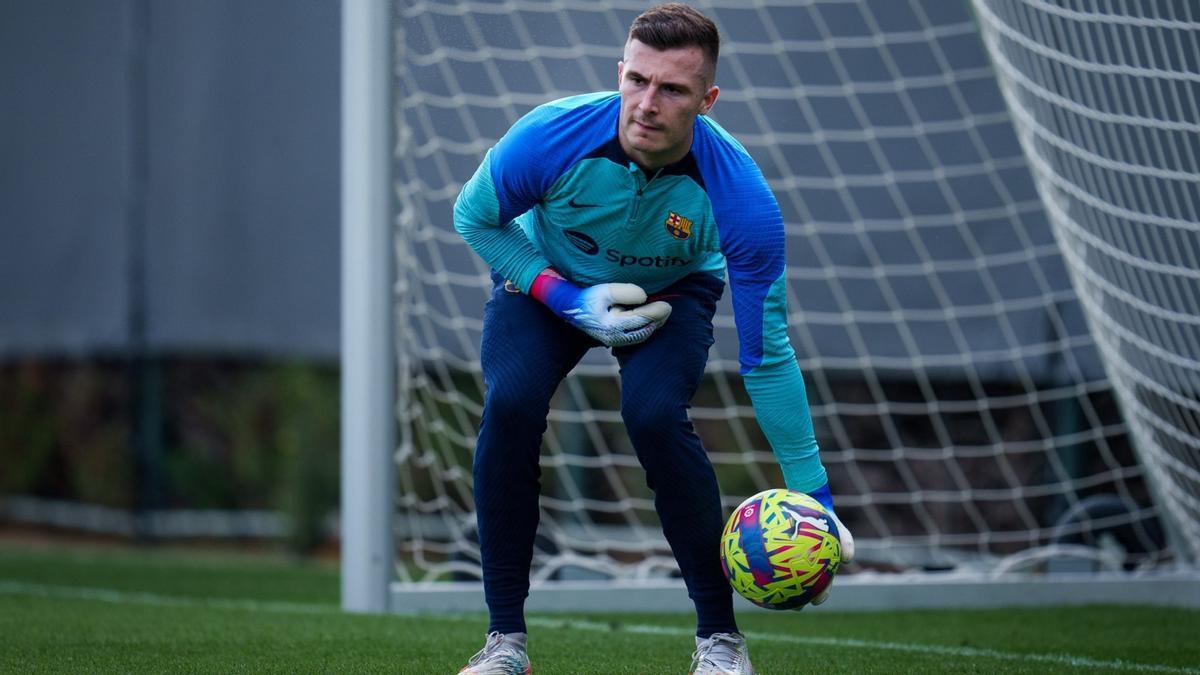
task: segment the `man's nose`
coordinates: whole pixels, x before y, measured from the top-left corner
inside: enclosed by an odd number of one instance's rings
[[[655,87],[648,87],[638,106],[646,112],[656,112],[658,108],[658,89]]]

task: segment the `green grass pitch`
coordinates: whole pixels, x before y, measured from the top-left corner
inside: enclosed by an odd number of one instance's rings
[[[454,673],[482,644],[487,621],[482,615],[410,617],[346,615],[338,610],[339,583],[336,566],[283,559],[140,549],[39,547],[0,543],[0,672],[27,673]],[[849,613],[826,609],[784,613],[744,612],[739,618],[757,670],[764,675],[792,673],[1200,673],[1200,610],[1102,607]],[[691,616],[675,614],[581,614],[530,616],[530,651],[535,673],[686,673],[693,645]]]

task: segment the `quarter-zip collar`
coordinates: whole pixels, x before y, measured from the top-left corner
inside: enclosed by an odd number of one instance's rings
[[[647,182],[656,178],[674,175],[686,176],[690,178],[703,188],[704,183],[693,153],[689,151],[681,160],[665,166],[653,172],[648,172],[639,167],[639,171],[648,178]],[[619,138],[614,135],[611,139],[588,154],[585,158],[602,158],[607,159],[623,167],[639,166],[623,149],[620,145]]]

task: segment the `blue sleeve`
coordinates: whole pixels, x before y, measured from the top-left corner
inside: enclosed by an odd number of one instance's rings
[[[788,325],[785,238],[781,211],[759,168],[741,145],[708,119],[704,117],[694,146],[718,227],[721,249],[727,261],[727,272],[739,341],[739,365],[759,423],[779,461],[788,489],[809,493],[827,483],[826,473],[820,459],[803,379],[787,334]]]
[[[828,479],[820,458],[804,382],[798,365],[794,358],[779,363],[757,367],[744,375],[745,386],[751,398],[759,425],[768,439],[780,465],[787,488],[794,491],[809,493],[826,484]]]
[[[455,227],[472,249],[492,267],[523,290],[528,290],[533,280],[550,263],[536,249],[513,220],[536,206],[562,174],[588,152],[600,146],[615,133],[619,98],[616,93],[602,92],[566,98],[539,106],[516,122],[488,153],[476,173],[464,186],[455,205]]]
[[[787,337],[786,287],[783,277],[786,265],[783,218],[776,200],[757,165],[741,145],[707,118],[701,116],[693,147],[717,225],[721,251],[726,258],[728,283],[731,289],[735,321],[740,343],[739,356],[740,371],[745,374],[758,367],[794,359],[794,352]]]
[[[550,264],[534,247],[516,222],[510,218],[506,220],[500,216],[499,198],[490,171],[494,150],[490,150],[471,179],[464,186],[454,206],[454,221],[456,229],[471,248],[495,270],[524,290],[528,290],[536,276]]]

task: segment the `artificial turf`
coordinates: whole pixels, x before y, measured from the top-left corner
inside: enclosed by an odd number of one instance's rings
[[[487,619],[481,615],[403,617],[346,614],[339,610],[337,566],[269,556],[216,555],[154,549],[53,547],[0,544],[0,672],[238,673],[454,673],[482,645]],[[1200,672],[1200,611],[1152,607],[1098,607],[862,612],[813,611],[782,613],[747,612],[738,619],[749,640],[753,662],[760,673],[898,673]],[[535,673],[685,673],[690,662],[692,617],[679,614],[579,614],[530,616],[530,653]]]

